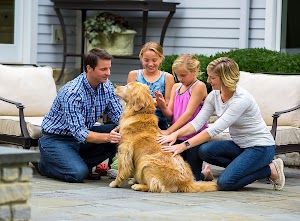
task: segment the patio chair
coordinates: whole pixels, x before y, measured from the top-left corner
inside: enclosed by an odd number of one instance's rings
[[[19,66],[1,65],[0,63],[0,143],[13,144],[11,145],[21,146],[26,149],[29,149],[33,146],[37,146],[37,142],[40,136],[41,132],[40,126],[44,116],[49,111],[56,94],[56,86],[53,77],[53,70],[49,67],[25,66]]]

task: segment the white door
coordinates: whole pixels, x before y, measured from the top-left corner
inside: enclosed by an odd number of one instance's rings
[[[36,31],[35,26],[33,22],[37,23],[37,14],[35,15],[31,14],[37,12],[37,1],[33,0],[0,0],[0,63],[7,64],[16,64],[35,63],[35,57],[32,53],[36,53],[36,38],[32,37],[34,33],[32,32]],[[36,3],[36,7],[32,7],[35,5],[34,2]]]

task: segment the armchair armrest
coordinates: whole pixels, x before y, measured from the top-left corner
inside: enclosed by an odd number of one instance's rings
[[[3,98],[4,97],[0,97],[0,100],[5,102],[8,103],[15,105],[17,105],[15,106],[19,109],[19,113],[20,127],[22,136],[26,139],[30,139],[30,138],[27,128],[24,116],[24,111],[22,110],[26,107],[21,103],[17,102]]]
[[[296,110],[300,108],[300,104],[298,104],[298,105],[292,108],[285,110],[276,112],[272,115],[273,119],[273,120],[272,126],[271,133],[274,139],[276,138],[277,124],[277,120],[280,116],[282,114],[288,113]]]

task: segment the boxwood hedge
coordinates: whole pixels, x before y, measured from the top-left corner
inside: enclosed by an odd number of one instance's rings
[[[201,64],[201,73],[196,77],[200,80],[206,83],[208,89],[209,92],[211,89],[210,85],[205,82],[207,81],[206,67],[211,61],[220,57],[227,57],[231,58],[237,62],[241,71],[245,71],[255,73],[263,73],[286,74],[300,74],[300,54],[290,54],[281,52],[273,51],[263,48],[248,48],[246,49],[240,49],[232,50],[228,52],[224,52],[218,53],[214,55],[208,56],[199,54],[195,54],[199,60]],[[172,55],[167,55],[162,63],[160,69],[172,73],[172,65],[174,61],[179,55],[174,54]]]

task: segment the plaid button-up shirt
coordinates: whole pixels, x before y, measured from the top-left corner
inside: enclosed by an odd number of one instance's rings
[[[104,83],[100,83],[96,89],[93,89],[86,78],[86,73],[83,73],[73,80],[67,83],[59,90],[50,110],[50,111],[44,118],[42,125],[42,130],[49,133],[72,136],[80,142],[84,142],[90,130],[103,113],[105,111],[112,122],[118,123],[120,117],[122,112],[122,107],[119,100],[114,91],[114,86],[109,80]]]

